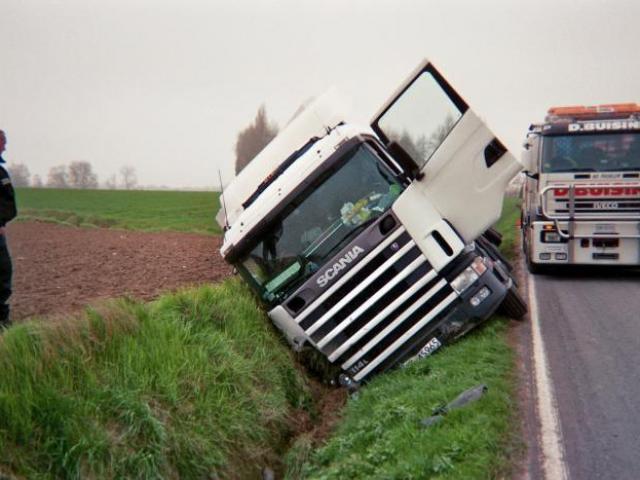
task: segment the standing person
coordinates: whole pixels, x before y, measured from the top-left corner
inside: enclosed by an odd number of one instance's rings
[[[0,329],[6,328],[10,325],[8,300],[11,294],[12,265],[10,255],[7,247],[6,234],[6,223],[15,218],[17,213],[14,190],[7,170],[2,166],[5,162],[2,156],[6,146],[6,136],[4,131],[0,129]]]

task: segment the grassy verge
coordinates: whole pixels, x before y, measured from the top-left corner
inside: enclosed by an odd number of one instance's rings
[[[50,189],[18,188],[17,195],[19,210],[19,220],[32,220],[45,221],[68,225],[88,227],[108,227],[149,231],[176,231],[217,234],[222,232],[213,218],[219,209],[219,194],[215,192],[139,191]]]
[[[163,297],[150,305],[122,299],[87,311],[82,317],[29,322],[9,328],[0,339],[0,473],[32,478],[257,478],[261,467],[275,464],[291,433],[289,427],[291,412],[308,404],[309,396],[301,376],[294,368],[290,353],[277,337],[245,288],[234,280],[213,287],[204,287]]]
[[[514,197],[506,197],[503,207],[503,212],[501,218],[497,224],[496,227],[501,233],[503,235],[500,249],[505,256],[510,259],[514,259],[517,251],[517,242],[519,242],[517,221],[520,217],[520,213],[521,199]]]
[[[324,479],[470,479],[495,478],[508,473],[517,444],[512,428],[516,409],[514,391],[514,356],[506,340],[507,320],[496,318],[482,328],[433,356],[386,375],[376,378],[362,389],[358,397],[349,400],[338,430],[325,445],[316,450],[307,438],[301,439],[289,453],[287,463],[290,467],[288,478]],[[488,393],[478,401],[448,414],[441,423],[427,428],[420,426],[420,420],[431,416],[434,409],[452,400],[460,393],[479,384],[488,385]],[[508,199],[498,228],[504,234],[502,250],[512,257],[515,241],[515,220],[519,213],[516,199]]]

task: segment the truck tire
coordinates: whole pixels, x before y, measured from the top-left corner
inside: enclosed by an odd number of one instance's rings
[[[525,254],[526,263],[528,271],[533,275],[541,274],[545,272],[546,270],[546,266],[544,265],[537,264],[531,261],[528,252],[525,251],[524,256]]]
[[[484,237],[490,242],[497,247],[501,246],[502,240],[502,234],[500,234],[497,230],[493,228],[488,228],[483,234]]]
[[[512,286],[508,291],[499,309],[499,313],[515,320],[523,320],[528,310],[526,303],[519,293],[516,287]]]

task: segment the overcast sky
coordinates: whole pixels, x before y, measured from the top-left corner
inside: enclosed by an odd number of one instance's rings
[[[226,182],[233,175],[234,148],[237,132],[251,122],[259,105],[265,103],[269,116],[282,126],[302,102],[334,85],[353,98],[353,105],[367,119],[423,57],[429,57],[460,93],[517,155],[528,124],[541,120],[549,105],[640,102],[640,64],[638,60],[640,4],[637,0],[438,1],[316,0],[209,1],[187,0],[0,0],[0,129],[6,130],[9,142],[4,157],[9,162],[23,163],[45,180],[49,167],[76,160],[90,160],[102,181],[128,163],[136,168],[140,183],[178,187],[217,187],[217,169],[221,168]]]

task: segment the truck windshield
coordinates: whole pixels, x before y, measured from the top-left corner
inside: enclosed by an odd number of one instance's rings
[[[542,167],[542,173],[576,172],[581,171],[587,172],[610,171],[621,171],[640,170],[640,133],[616,133],[614,134],[600,134],[580,135],[548,136],[544,138],[543,146]]]
[[[262,298],[268,302],[274,301],[311,276],[329,258],[348,243],[353,237],[389,208],[402,191],[402,187],[369,146],[362,144],[348,152],[338,168],[329,173],[317,184],[292,201],[279,217],[260,235],[260,239],[250,251],[239,259],[237,267],[260,291]]]

